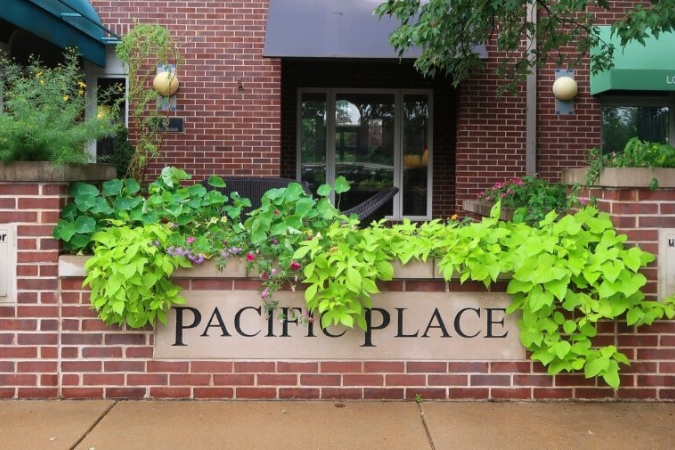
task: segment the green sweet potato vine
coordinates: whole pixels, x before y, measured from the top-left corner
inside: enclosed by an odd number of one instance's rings
[[[489,286],[501,276],[510,276],[507,291],[514,299],[506,313],[520,313],[520,339],[533,360],[541,362],[551,375],[565,371],[583,370],[587,378],[600,377],[611,387],[618,388],[620,364],[629,364],[629,359],[613,345],[594,346],[593,342],[600,320],[625,320],[628,325],[646,325],[665,317],[672,319],[675,315],[674,298],[662,302],[648,301],[641,291],[647,280],[639,271],[655,258],[637,247],[625,248],[626,235],[617,235],[608,216],[590,207],[556,221],[557,213],[551,213],[536,227],[498,220],[499,205],[495,205],[491,218],[460,226],[455,222],[432,221],[418,225],[408,222],[388,228],[371,227],[364,230],[345,229],[334,224],[321,241],[304,242],[295,254],[295,258],[307,258],[304,273],[308,287],[305,292],[308,307],[324,312],[322,326],[339,323],[350,326],[355,322],[363,327],[362,312],[372,304],[371,296],[378,292],[376,281],[392,279],[391,261],[396,258],[405,263],[413,259],[437,258],[439,269],[446,281],[457,275],[461,281],[474,280]]]

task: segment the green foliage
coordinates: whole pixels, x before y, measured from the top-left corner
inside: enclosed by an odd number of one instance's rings
[[[183,63],[183,59],[178,48],[170,33],[165,27],[155,24],[135,24],[116,47],[116,52],[119,59],[128,69],[128,90],[127,94],[130,105],[130,119],[136,126],[137,131],[134,136],[135,150],[131,159],[127,175],[136,179],[139,183],[143,184],[147,166],[151,160],[159,157],[165,133],[156,126],[170,111],[162,112],[154,104],[161,98],[151,87],[158,65],[173,64],[177,66]]]
[[[179,295],[181,288],[170,282],[170,277],[177,267],[192,267],[185,259],[169,255],[162,251],[162,247],[166,242],[171,231],[165,226],[158,224],[149,224],[132,228],[126,226],[120,221],[112,221],[112,226],[95,233],[92,237],[94,243],[94,255],[86,264],[87,275],[83,285],[91,287],[91,301],[99,316],[106,324],[127,325],[133,328],[139,328],[148,324],[153,325],[156,319],[166,324],[166,313],[172,304],[182,304],[186,301]]]
[[[26,68],[0,54],[0,78],[4,83],[2,94],[4,105],[4,111],[0,112],[0,162],[21,161],[50,161],[56,164],[73,163],[87,163],[91,160],[84,147],[90,141],[114,135],[117,129],[112,114],[106,117],[83,120],[88,101],[85,92],[84,76],[80,73],[77,50],[70,49],[64,53],[65,62],[53,68],[45,67],[39,60],[32,57]]]
[[[424,75],[433,75],[437,72],[449,74],[455,86],[469,78],[471,73],[484,67],[483,62],[473,50],[477,43],[495,42],[497,52],[503,54],[496,72],[507,79],[500,89],[515,92],[533,67],[541,67],[554,60],[556,65],[579,65],[589,53],[591,47],[595,46],[600,50],[591,57],[593,73],[611,68],[614,46],[599,40],[596,11],[609,11],[612,3],[606,0],[590,1],[564,0],[511,1],[491,0],[480,2],[472,0],[430,0],[424,3],[417,0],[387,0],[375,9],[375,14],[393,16],[402,24],[390,37],[391,44],[402,54],[411,47],[419,47],[423,50],[415,65]],[[651,34],[657,36],[660,32],[672,30],[675,25],[675,0],[662,0],[645,7],[639,3],[626,12],[625,16],[613,24],[613,31],[621,38],[622,46],[633,39],[644,44],[644,38]],[[539,14],[536,23],[529,18],[528,9],[530,3],[534,3]],[[528,37],[536,37],[537,46],[526,48],[522,45]]]
[[[584,185],[588,186],[592,185],[599,177],[604,168],[617,168],[621,167],[646,168],[675,168],[675,148],[665,143],[652,143],[643,141],[636,137],[629,140],[622,152],[604,154],[597,148],[590,149],[588,155],[588,161],[590,165]],[[658,185],[657,180],[653,179],[650,186],[654,190]]]
[[[109,220],[120,220],[131,226],[158,223],[171,223],[177,232],[188,233],[191,227],[197,224],[209,223],[213,217],[220,219],[223,215],[238,216],[242,206],[241,202],[226,203],[228,199],[217,191],[207,191],[202,185],[181,186],[181,182],[191,179],[187,172],[171,167],[167,167],[162,170],[160,178],[149,185],[147,198],[143,196],[138,182],[132,178],[122,180],[115,179],[104,182],[100,190],[96,185],[78,182],[71,185],[70,193],[74,201],[65,206],[53,231],[54,238],[62,241],[65,250],[71,253],[90,253],[93,245],[92,234],[109,226]],[[214,177],[213,182],[222,184],[222,179]]]
[[[554,211],[559,214],[579,205],[584,206],[588,203],[588,198],[578,198],[574,193],[568,197],[567,186],[557,183],[553,184],[543,179],[527,176],[522,178],[517,178],[495,183],[493,187],[481,192],[478,197],[480,201],[492,204],[500,202],[502,206],[515,209],[513,220],[517,222],[524,222],[534,225],[545,218],[549,212]]]

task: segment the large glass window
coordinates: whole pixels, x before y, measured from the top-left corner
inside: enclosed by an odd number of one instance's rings
[[[602,110],[602,149],[603,153],[621,152],[630,138],[637,137],[643,141],[668,143],[673,144],[675,140],[673,110],[672,105],[664,99],[651,99],[614,98],[603,102]]]
[[[430,92],[386,91],[369,92],[363,91],[321,90],[300,93],[299,130],[299,177],[310,185],[313,192],[324,182],[332,184],[338,176],[344,176],[350,183],[351,189],[338,199],[334,199],[342,210],[355,206],[381,190],[391,186],[399,186],[399,194],[388,206],[387,216],[396,219],[406,217],[423,219],[430,217],[431,123],[430,119],[431,97]]]

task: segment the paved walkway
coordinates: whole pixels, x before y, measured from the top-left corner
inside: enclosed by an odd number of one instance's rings
[[[589,450],[669,450],[675,448],[675,403],[488,403],[318,402],[179,401],[0,401],[0,449],[7,450],[136,450],[228,450],[232,449],[255,450],[337,450],[352,449],[375,450],[485,450],[489,449],[548,450],[578,449]]]

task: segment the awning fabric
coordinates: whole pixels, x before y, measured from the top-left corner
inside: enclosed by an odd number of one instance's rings
[[[658,39],[651,37],[645,40],[644,46],[638,42],[631,42],[622,48],[618,37],[611,38],[611,29],[608,25],[600,28],[600,37],[607,42],[611,42],[615,46],[614,57],[614,68],[591,76],[591,94],[595,95],[612,91],[675,91],[675,33],[661,33]]]
[[[270,57],[321,58],[348,58],[393,59],[398,58],[397,53],[389,41],[389,36],[398,26],[396,19],[385,16],[381,19],[372,12],[383,0],[270,0],[263,56]],[[406,58],[417,58],[421,52],[419,48],[411,48],[402,56]],[[476,52],[483,58],[487,57],[486,46],[476,46]]]
[[[83,58],[101,67],[105,65],[105,30],[98,15],[90,3],[86,0],[4,0],[0,12],[0,18],[16,26],[32,33],[64,49],[70,47],[77,47]]]

